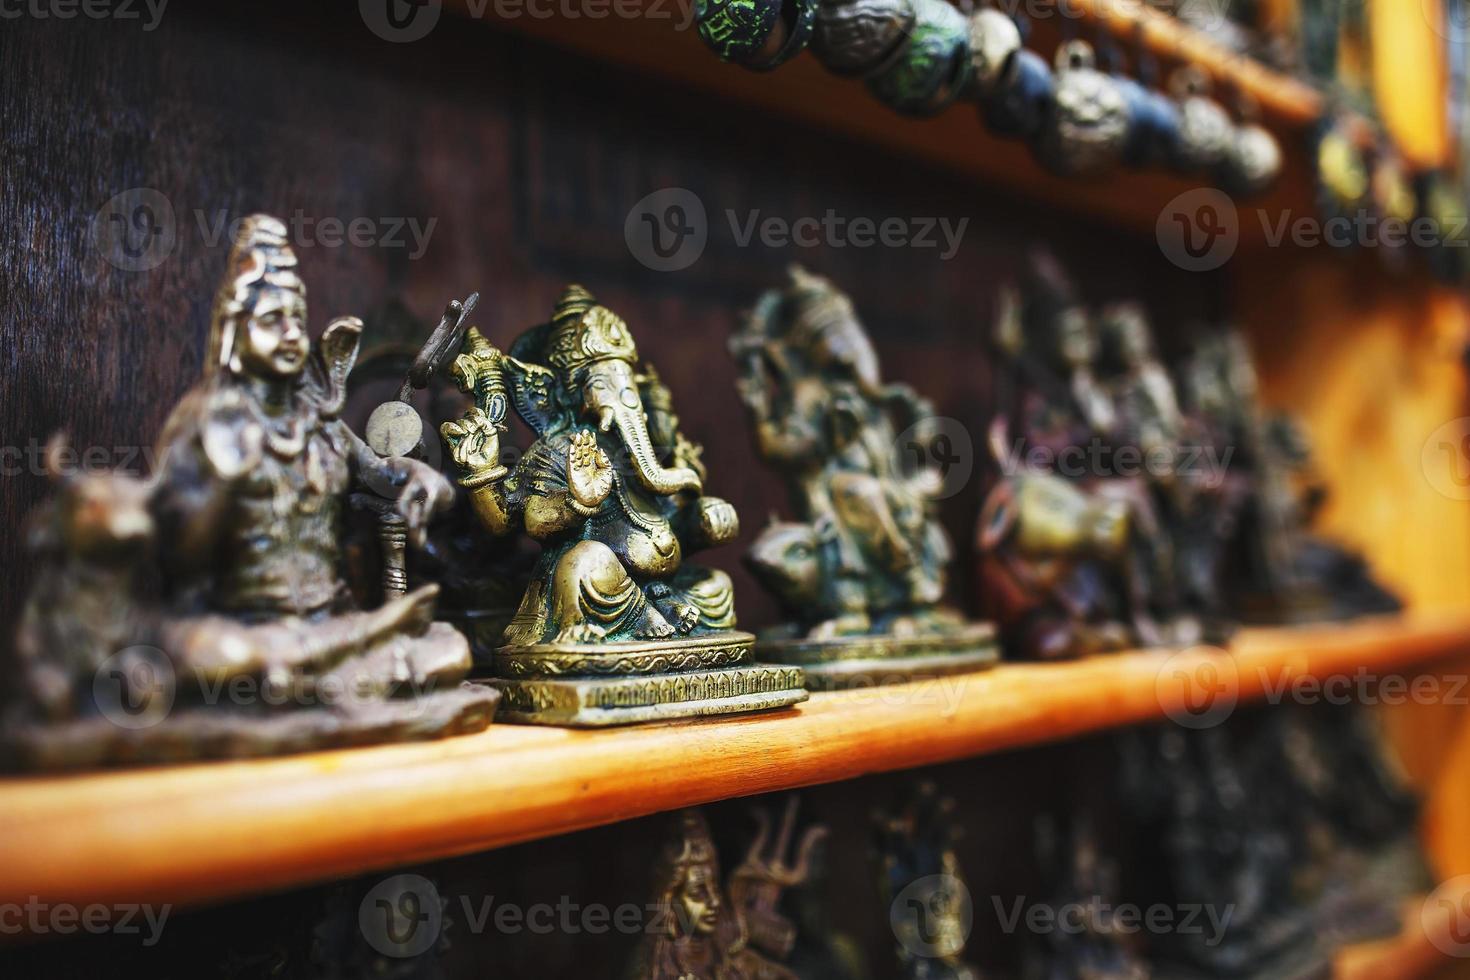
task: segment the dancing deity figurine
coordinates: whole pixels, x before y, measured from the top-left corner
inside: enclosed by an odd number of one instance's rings
[[[543,547],[524,597],[492,660],[510,721],[593,726],[781,707],[806,699],[801,670],[752,663],[753,635],[736,631],[733,592],[729,576],[685,563],[685,554],[734,539],[739,519],[729,502],[703,493],[704,473],[698,447],[680,434],[667,390],[641,362],[626,323],[578,286],[566,289],[549,322],[526,331],[505,355],[472,327],[451,371],[476,404],[463,418],[440,427],[482,523],[493,536],[522,529]],[[502,464],[499,439],[510,403],[536,437],[512,469]]]
[[[342,503],[354,482],[391,499],[410,543],[421,543],[430,517],[450,504],[452,487],[437,471],[408,459],[379,457],[339,418],[362,327],[354,317],[332,321],[314,353],[306,336],[305,289],[283,223],[259,214],[242,221],[214,307],[204,379],[177,406],[162,435],[158,469],[146,482],[117,474],[60,474],[63,494],[42,513],[35,542],[44,556],[38,586],[24,617],[17,643],[24,695],[5,728],[4,746],[22,764],[44,767],[254,755],[478,730],[489,723],[499,695],[489,687],[459,684],[471,666],[468,644],[451,626],[432,622],[438,586],[422,586],[367,612],[351,609],[340,572]],[[161,588],[145,590],[144,567],[160,570]]]
[[[785,865],[795,808],[788,806],[779,837],[767,852],[770,820],[765,811],[756,810],[761,827],[745,858],[722,888],[717,855],[704,814],[696,810],[684,810],[678,817],[679,835],[666,849],[659,873],[660,893],[654,904],[661,927],[651,928],[631,974],[637,980],[795,980],[796,974],[781,964],[796,942],[794,926],[776,909],[783,892],[807,881],[811,850],[826,828],[812,826],[802,838],[795,865]]]
[[[761,638],[758,649],[764,660],[803,665],[812,687],[832,688],[953,673],[987,667],[996,661],[993,627],[987,623],[969,623],[941,604],[952,548],[934,512],[942,481],[937,469],[906,470],[900,457],[899,430],[906,425],[921,447],[937,435],[932,406],[906,386],[880,382],[876,354],[848,299],[828,281],[794,267],[788,288],[765,293],[730,343],[741,373],[740,392],[752,420],[758,453],[785,476],[798,520],[768,525],[747,553],[747,565],[784,606],[789,623]]]

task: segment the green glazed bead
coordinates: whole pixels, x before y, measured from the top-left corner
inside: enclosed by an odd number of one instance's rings
[[[894,63],[868,81],[868,86],[875,96],[895,110],[908,115],[925,116],[937,114],[961,94],[969,80],[971,69],[967,20],[957,9],[942,0],[913,0],[917,18],[907,45]]]
[[[788,30],[786,39],[775,53],[763,60],[758,57],[745,63],[746,68],[759,71],[771,70],[786,62],[806,48],[811,41],[813,36],[820,0],[784,0],[783,17],[787,22]]]
[[[695,18],[701,38],[722,60],[738,64],[746,64],[758,55],[779,20],[782,0],[695,0]]]

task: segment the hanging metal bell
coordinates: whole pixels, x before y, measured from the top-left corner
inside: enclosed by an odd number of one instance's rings
[[[1062,174],[1077,176],[1102,174],[1116,166],[1122,154],[1129,132],[1129,104],[1113,77],[1096,69],[1093,48],[1086,41],[1074,40],[1065,43],[1058,49],[1055,60],[1056,76],[1054,100],[1038,146],[1041,158],[1048,167]]]
[[[1209,82],[1198,69],[1186,68],[1175,74],[1171,86],[1179,106],[1180,122],[1179,138],[1175,146],[1174,166],[1184,173],[1210,172],[1220,166],[1230,152],[1234,137],[1235,127],[1228,113],[1219,103],[1209,96]]]
[[[1279,175],[1282,167],[1283,157],[1279,143],[1269,131],[1255,123],[1247,123],[1237,127],[1220,174],[1220,183],[1230,193],[1240,196],[1249,196],[1261,193],[1270,187]]]

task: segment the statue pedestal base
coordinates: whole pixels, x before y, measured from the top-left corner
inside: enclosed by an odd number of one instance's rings
[[[757,653],[764,662],[801,667],[805,671],[807,686],[813,690],[830,690],[912,682],[993,667],[999,657],[994,628],[990,623],[971,623],[949,631],[900,636],[886,634],[843,636],[820,640],[797,638],[761,638],[757,645]]]
[[[482,731],[492,723],[500,695],[493,687],[468,682],[451,689],[354,705],[346,709],[323,707],[295,709],[267,715],[211,707],[183,709],[147,728],[129,729],[100,716],[70,722],[18,726],[0,733],[0,753],[9,768],[52,771],[115,765],[168,764],[216,759],[241,759],[432,739]]]
[[[420,637],[394,636],[325,672],[286,681],[280,689],[267,688],[259,677],[244,676],[212,683],[178,677],[160,649],[157,658],[149,675],[160,686],[152,701],[136,705],[114,693],[81,716],[66,721],[14,720],[0,724],[0,768],[56,770],[114,765],[179,763],[199,760],[252,758],[377,744],[423,740],[481,731],[491,724],[501,695],[492,686],[461,681],[471,664],[468,642],[452,627],[436,621]]]
[[[496,686],[504,695],[499,721],[577,727],[597,727],[754,711],[788,706],[808,699],[801,668],[751,663],[753,634],[731,631],[718,634],[647,641],[622,641],[592,644],[556,643],[503,647],[495,653]]]

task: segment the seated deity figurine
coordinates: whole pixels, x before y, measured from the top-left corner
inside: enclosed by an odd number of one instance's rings
[[[798,520],[772,522],[747,552],[747,566],[784,606],[789,622],[761,638],[758,649],[764,660],[802,664],[813,687],[841,687],[975,670],[995,663],[994,627],[987,623],[969,623],[941,604],[952,548],[935,514],[942,481],[936,468],[904,469],[898,433],[906,426],[922,446],[938,434],[932,406],[906,386],[880,382],[876,354],[848,299],[828,281],[794,267],[788,287],[763,295],[730,345],[740,370],[740,392],[752,421],[758,454],[785,476]]]
[[[52,463],[62,492],[37,515],[33,543],[41,559],[37,586],[23,617],[17,642],[20,690],[0,727],[0,746],[13,764],[41,768],[258,755],[479,730],[491,721],[499,695],[490,687],[460,683],[472,666],[467,641],[451,627],[433,621],[437,586],[427,585],[366,612],[352,609],[340,572],[342,504],[354,482],[393,499],[411,542],[421,541],[431,515],[449,505],[453,488],[438,472],[415,461],[376,456],[339,417],[362,326],[354,317],[330,323],[314,353],[306,335],[305,291],[283,223],[261,214],[242,221],[214,307],[204,379],[178,404],[161,438],[158,468],[146,481],[120,474],[68,474]]]
[[[548,322],[526,331],[505,355],[472,327],[451,372],[476,403],[461,419],[440,426],[480,520],[493,536],[523,530],[543,547],[525,594],[492,661],[505,700],[502,717],[521,722],[593,726],[781,707],[806,699],[800,669],[752,663],[753,635],[737,631],[732,584],[727,574],[686,563],[687,553],[731,541],[738,532],[738,517],[729,502],[703,493],[704,471],[697,446],[681,435],[667,390],[641,361],[626,323],[579,286],[567,287]],[[536,437],[512,468],[502,463],[499,439],[510,403]]]

